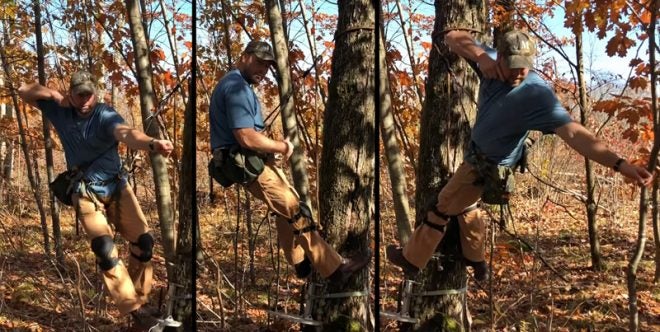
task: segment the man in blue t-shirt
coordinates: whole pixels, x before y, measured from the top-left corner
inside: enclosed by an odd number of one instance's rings
[[[484,233],[485,229],[476,204],[488,183],[481,170],[488,165],[510,167],[515,166],[523,156],[525,141],[529,131],[534,130],[544,133],[555,133],[571,147],[584,156],[623,174],[642,186],[650,184],[653,177],[646,169],[629,163],[610,150],[583,126],[571,120],[568,112],[564,109],[547,83],[531,70],[536,52],[535,41],[525,32],[515,30],[505,33],[498,44],[497,51],[484,47],[475,41],[470,33],[464,30],[451,30],[446,33],[445,41],[453,52],[473,63],[481,80],[477,116],[471,135],[471,141],[463,162],[439,194],[437,204],[427,212],[426,220],[416,229],[408,243],[402,249],[392,244],[386,248],[389,261],[402,268],[407,275],[413,275],[425,267],[444,235],[446,226],[452,218],[458,218],[461,246],[466,265],[474,267],[475,279],[482,281],[487,278],[488,270],[485,261]]]
[[[211,143],[213,151],[213,162],[219,169],[220,175],[226,178],[231,177],[227,164],[237,151],[244,154],[282,154],[287,161],[295,149],[288,139],[281,141],[273,140],[263,134],[264,124],[258,99],[252,87],[262,81],[275,59],[270,44],[260,41],[250,41],[244,50],[234,70],[229,71],[219,82],[212,93],[209,112]],[[296,192],[289,184],[282,171],[271,162],[263,158],[266,162],[263,170],[252,182],[244,182],[235,178],[231,182],[241,184],[253,195],[268,205],[269,209],[276,214],[276,225],[279,243],[289,264],[294,265],[297,277],[304,278],[309,276],[313,268],[323,277],[335,282],[343,282],[352,274],[366,266],[369,261],[369,255],[364,255],[349,259],[342,258],[319,234],[308,208],[300,202]]]
[[[81,70],[72,75],[69,90],[66,95],[36,83],[22,86],[18,91],[21,98],[30,105],[37,107],[54,126],[63,145],[68,170],[76,174],[71,197],[74,206],[80,214],[81,223],[90,241],[108,291],[122,314],[131,314],[141,326],[152,327],[158,323],[155,310],[145,307],[152,284],[152,266],[151,261],[154,241],[145,218],[135,196],[122,171],[121,161],[117,149],[118,141],[135,150],[144,150],[168,156],[174,148],[170,141],[149,137],[142,132],[127,126],[121,116],[111,106],[97,102],[95,84],[90,73]],[[113,241],[114,234],[110,222],[114,225],[121,235],[131,243],[128,267],[118,258],[118,253]]]

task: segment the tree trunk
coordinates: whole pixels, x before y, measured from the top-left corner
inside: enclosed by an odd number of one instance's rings
[[[592,266],[592,270],[599,271],[603,270],[603,265],[599,242],[598,228],[596,216],[597,210],[597,205],[595,201],[594,194],[595,188],[592,165],[591,161],[585,157],[586,193],[586,200],[585,205],[588,224],[588,230],[590,245]],[[586,88],[586,84],[584,74],[584,66],[582,30],[575,31],[576,45],[577,70],[578,78],[580,117],[580,122],[584,127],[586,124],[586,114],[589,109],[589,103]],[[579,20],[583,20],[581,14],[577,16]]]
[[[176,81],[179,85],[183,84],[183,79],[180,74],[184,70],[181,66],[178,55],[178,47],[170,25],[170,21],[168,18],[169,12],[168,14],[167,4],[162,0],[158,0],[163,18],[163,22],[167,36],[168,43],[170,50],[170,55],[174,64],[174,69]],[[173,134],[172,141],[175,146],[177,145],[177,135],[179,131],[179,125],[177,122],[177,117],[173,116],[172,132]],[[179,96],[182,100],[180,106],[175,103],[176,107],[181,106],[185,108],[187,104],[187,91],[181,86]],[[172,161],[175,165],[179,164],[176,154],[173,154]],[[177,184],[176,171],[174,175],[173,183]],[[177,192],[176,186],[173,187],[173,192]],[[173,204],[173,210],[176,211],[177,207]]]
[[[300,197],[300,200],[307,203],[310,208],[312,207],[309,195],[309,185],[304,150],[301,146],[296,119],[295,108],[288,55],[288,43],[283,26],[281,13],[277,1],[273,0],[266,0],[265,2],[273,47],[276,60],[276,67],[279,90],[280,104],[282,124],[285,136],[290,139],[295,148],[294,153],[290,158],[291,170],[294,186]]]
[[[436,17],[433,34],[433,44],[429,60],[429,72],[421,118],[419,160],[416,183],[416,223],[419,225],[425,216],[427,206],[436,202],[438,193],[458,166],[462,161],[462,153],[469,141],[471,124],[476,112],[476,97],[479,85],[476,75],[458,56],[450,52],[443,41],[445,30],[452,27],[463,27],[481,31],[485,31],[486,6],[484,1],[453,0],[449,1],[436,0],[435,7]],[[454,325],[461,329],[469,329],[466,294],[459,291],[458,294],[416,297],[411,306],[411,316],[421,319],[418,325],[413,326],[406,324],[402,327],[402,331],[439,331]],[[466,286],[466,277],[465,268],[459,248],[458,229],[456,222],[451,222],[440,248],[442,259],[431,259],[419,280],[424,286],[415,293],[442,290],[463,290]]]
[[[6,143],[6,148],[2,165],[1,166],[2,168],[1,173],[3,178],[9,183],[10,183],[13,177],[14,164],[15,142],[12,140],[8,140],[4,142]]]
[[[40,217],[40,221],[42,232],[44,239],[43,245],[46,256],[50,257],[50,243],[46,217],[46,213],[41,192],[39,188],[39,184],[35,175],[32,161],[27,141],[27,137],[23,122],[22,114],[19,108],[18,97],[16,94],[17,89],[13,87],[12,81],[13,73],[5,51],[5,45],[8,45],[9,37],[9,29],[5,28],[2,35],[3,39],[0,43],[0,62],[3,68],[6,79],[7,89],[12,92],[11,97],[13,103],[19,130],[20,144],[24,155],[28,177]]]
[[[155,94],[153,87],[152,67],[149,56],[149,51],[146,34],[144,29],[138,4],[136,0],[127,0],[126,2],[131,39],[135,54],[135,66],[140,94],[140,103],[144,132],[148,135],[155,138],[162,138],[155,114],[156,109]],[[157,153],[150,153],[150,157],[155,185],[159,219],[164,252],[167,262],[172,262],[175,248],[174,237],[174,221],[171,192],[167,169],[166,158]],[[168,263],[168,276],[172,275],[172,268]]]
[[[178,331],[195,331],[193,310],[195,303],[194,297],[196,293],[193,280],[195,267],[194,260],[196,256],[195,247],[193,243],[193,226],[198,224],[198,216],[196,192],[196,179],[195,172],[197,168],[196,159],[196,146],[195,142],[196,132],[196,115],[195,98],[196,94],[194,90],[196,86],[192,78],[189,87],[191,89],[185,114],[183,138],[182,166],[180,175],[179,196],[179,220],[177,238],[176,254],[174,264],[171,287],[175,287],[173,302],[173,318],[183,323]],[[198,231],[195,238],[199,238]]]
[[[224,2],[229,0],[221,0],[220,2],[222,7],[221,12],[223,22],[222,26],[224,31],[223,41],[225,45],[226,50],[227,62],[226,71],[230,70],[233,64],[231,48],[230,34],[230,30],[231,22],[229,18],[227,13],[229,12],[231,7],[231,3],[228,4]]]
[[[629,305],[629,331],[639,331],[639,317],[637,301],[637,291],[636,286],[638,266],[641,260],[644,251],[646,240],[646,225],[647,209],[648,205],[647,201],[647,187],[642,187],[640,193],[639,211],[638,232],[635,251],[632,253],[627,270],[627,282]],[[653,115],[654,139],[653,146],[651,150],[648,168],[651,171],[655,171],[658,164],[657,160],[660,150],[660,116],[657,101],[658,97],[657,92],[657,72],[651,70],[651,111]],[[650,7],[651,17],[647,32],[649,37],[649,65],[654,69],[656,65],[655,50],[656,52],[656,32],[658,9],[658,1],[652,1]]]
[[[658,207],[658,195],[659,183],[657,177],[654,181],[652,195],[652,219],[653,235],[655,247],[655,265],[654,284],[660,283],[660,231],[659,218],[658,214],[660,209]]]
[[[369,241],[369,228],[372,217],[373,201],[375,147],[374,143],[375,127],[375,111],[374,94],[375,36],[373,28],[375,23],[375,11],[369,0],[339,0],[338,5],[338,21],[333,55],[332,74],[329,84],[329,97],[324,116],[322,159],[319,172],[320,176],[319,192],[323,194],[319,203],[321,221],[325,228],[327,241],[343,255],[350,256],[367,253]],[[370,307],[368,303],[368,269],[363,269],[342,285],[329,284],[325,294],[349,292],[367,292],[359,296],[325,299],[312,311],[315,319],[324,321],[324,329],[328,331],[361,331],[370,330]]]
[[[8,183],[10,183],[13,176],[14,158],[14,140],[8,137],[0,137],[0,142],[2,151],[0,151],[1,162],[0,165],[0,176]],[[11,123],[14,117],[14,112],[11,104],[0,103],[0,119],[8,119]],[[0,87],[4,87],[4,80],[0,76]]]
[[[388,165],[388,171],[391,183],[395,215],[399,242],[403,245],[407,242],[412,233],[409,217],[410,209],[406,192],[407,186],[406,179],[400,152],[396,135],[396,130],[392,111],[391,94],[388,76],[388,67],[386,61],[386,53],[383,40],[382,38],[380,41],[379,61],[380,71],[380,91],[379,93],[381,105],[381,137],[385,150],[385,154]]]
[[[49,198],[56,258],[57,263],[60,267],[64,267],[64,254],[63,256],[60,216],[60,207],[52,191],[49,189]],[[35,28],[37,56],[38,74],[39,84],[46,86],[46,78],[44,60],[44,52],[43,48],[40,1],[33,1],[35,20]],[[47,176],[48,183],[53,182],[55,177],[54,172],[53,149],[53,143],[51,135],[51,124],[42,112],[42,129],[44,141]]]

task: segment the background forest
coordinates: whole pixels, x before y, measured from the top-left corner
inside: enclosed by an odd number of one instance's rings
[[[268,221],[266,207],[241,189],[220,187],[210,181],[206,166],[210,157],[207,111],[211,92],[223,74],[232,68],[244,47],[253,38],[268,41],[275,46],[278,65],[258,88],[268,134],[276,140],[291,136],[297,150],[285,169],[302,199],[309,201],[326,235],[343,255],[368,247],[381,251],[380,272],[381,310],[421,319],[415,324],[401,324],[386,317],[379,321],[383,331],[411,330],[425,326],[466,325],[469,316],[475,330],[660,330],[660,230],[658,229],[657,182],[651,190],[641,190],[603,166],[589,163],[554,137],[534,135],[528,172],[517,175],[516,194],[503,222],[499,207],[490,207],[488,255],[492,262],[493,284],[477,285],[447,253],[418,280],[422,291],[468,288],[466,293],[414,298],[407,313],[397,305],[403,274],[385,261],[384,250],[374,248],[374,236],[378,236],[382,245],[405,242],[420,213],[448,176],[459,165],[463,143],[475,113],[475,76],[463,61],[448,56],[441,32],[457,24],[467,24],[485,32],[476,37],[489,44],[500,31],[512,26],[528,29],[537,37],[540,56],[535,67],[550,83],[575,120],[580,121],[622,156],[653,168],[657,158],[657,1],[386,1],[382,3],[382,51],[378,59],[374,55],[376,14],[369,0],[197,1],[197,189],[199,208],[197,323],[199,331],[297,330],[303,327],[285,314],[300,315],[300,303],[310,289],[296,277],[278,252],[274,225]],[[176,281],[176,228],[181,226],[177,196],[182,162],[184,110],[188,104],[192,43],[190,42],[191,14],[189,1],[3,1],[0,8],[0,328],[32,331],[115,331],[129,326],[128,319],[118,319],[100,285],[94,257],[75,221],[75,210],[56,206],[48,192],[47,180],[64,169],[63,150],[51,129],[44,127],[40,112],[16,99],[16,87],[39,80],[62,91],[68,88],[68,77],[80,68],[99,76],[106,102],[114,106],[131,125],[173,141],[176,149],[168,160],[148,160],[146,153],[128,151],[122,146],[132,184],[157,239],[154,303],[166,303],[167,276]],[[321,322],[330,330],[348,330],[336,313],[342,307],[360,317],[358,329],[374,326],[373,295],[315,301],[305,318]],[[375,80],[373,65],[378,61],[383,75],[380,79],[380,157],[377,177],[373,177],[374,83],[357,85],[365,94],[339,93],[348,82]],[[324,293],[358,291],[364,283],[373,289],[373,266],[370,276],[364,275],[339,289],[323,289]],[[346,213],[329,199],[348,196],[355,208]],[[379,235],[373,235],[373,208],[380,207]],[[374,183],[378,183],[380,202],[372,197]],[[342,135],[352,144],[338,145]],[[353,187],[335,185],[345,180]]]
[[[154,137],[165,138],[174,142],[175,150],[168,158],[128,150],[120,144],[120,149],[131,183],[159,245],[154,259],[155,279],[151,302],[157,305],[167,301],[168,283],[187,279],[177,279],[175,241],[179,160],[182,154],[183,121],[191,59],[191,4],[184,1],[119,2],[97,1],[72,2],[68,1],[3,1],[0,11],[0,61],[2,68],[0,79],[0,159],[2,167],[0,186],[0,222],[2,226],[0,287],[3,295],[0,304],[0,325],[3,329],[65,331],[101,330],[114,331],[128,327],[129,318],[117,320],[118,314],[105,295],[92,251],[76,219],[75,209],[58,205],[46,187],[54,175],[66,169],[63,151],[55,132],[38,111],[17,99],[16,89],[26,83],[37,82],[66,93],[71,73],[86,69],[99,79],[99,100],[113,106],[128,123]],[[174,311],[180,312],[185,305],[174,302]],[[120,246],[120,255],[127,255],[127,247]]]

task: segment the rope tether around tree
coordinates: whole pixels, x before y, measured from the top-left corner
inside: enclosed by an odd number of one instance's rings
[[[340,31],[337,31],[334,36],[334,40],[336,41],[340,37],[347,33],[352,32],[363,30],[371,31],[375,30],[373,26],[355,26],[353,27],[349,27],[344,30]]]

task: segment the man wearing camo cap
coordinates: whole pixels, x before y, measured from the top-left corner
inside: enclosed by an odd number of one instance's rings
[[[90,241],[107,290],[113,299],[121,314],[131,314],[140,326],[148,328],[158,325],[157,310],[145,307],[152,284],[152,266],[151,262],[154,240],[149,231],[149,227],[131,187],[122,171],[121,161],[117,149],[118,141],[126,144],[130,149],[147,151],[167,156],[172,152],[173,146],[170,141],[153,138],[125,124],[123,119],[111,106],[97,101],[96,84],[88,71],[78,71],[71,76],[69,91],[65,94],[36,83],[25,85],[18,89],[19,95],[24,101],[40,110],[56,129],[64,149],[68,170],[74,172],[77,178],[70,193],[66,190],[65,201],[74,206],[80,214],[80,221]],[[114,234],[111,223],[123,237],[130,242],[128,267],[120,260],[113,238]]]
[[[499,41],[497,51],[475,41],[467,30],[451,30],[446,33],[445,42],[453,52],[470,62],[480,78],[480,86],[477,117],[471,133],[471,140],[462,163],[438,195],[437,204],[430,208],[423,223],[417,227],[408,243],[402,249],[392,244],[386,248],[389,261],[403,269],[407,276],[413,276],[426,266],[444,235],[446,226],[451,219],[458,219],[461,246],[466,265],[474,267],[475,280],[484,281],[488,275],[488,268],[485,262],[484,227],[477,204],[484,190],[484,175],[480,170],[483,163],[509,168],[516,166],[523,156],[525,141],[530,130],[540,131],[545,134],[557,134],[571,147],[584,156],[623,174],[640,185],[649,185],[653,177],[646,169],[629,163],[610,150],[579,123],[574,122],[561,104],[548,84],[532,69],[536,52],[535,41],[526,32],[515,30],[505,33]]]
[[[276,225],[279,243],[289,264],[293,265],[297,276],[305,279],[314,269],[323,277],[335,282],[343,282],[352,274],[366,266],[369,261],[369,255],[364,255],[351,259],[344,259],[320,236],[308,208],[300,201],[294,189],[290,186],[281,169],[275,166],[265,155],[270,154],[282,154],[287,161],[295,149],[289,140],[278,141],[271,139],[263,134],[264,124],[259,101],[252,87],[262,81],[275,60],[271,46],[264,41],[252,41],[247,44],[234,70],[229,71],[219,82],[212,93],[209,112],[211,143],[213,151],[213,163],[219,170],[214,174],[214,166],[210,166],[211,174],[224,186],[229,186],[235,183],[241,184],[255,197],[267,204],[269,210],[276,214]],[[226,183],[228,159],[235,156],[234,151],[240,151],[245,154],[259,154],[265,161],[264,169],[254,179],[247,181],[233,180]]]

